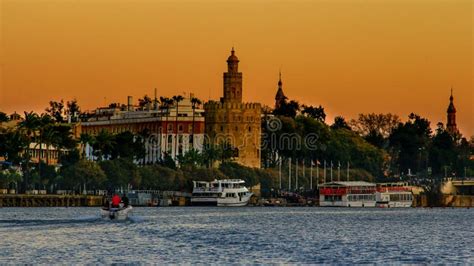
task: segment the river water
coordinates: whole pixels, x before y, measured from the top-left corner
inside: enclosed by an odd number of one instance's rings
[[[133,216],[130,220],[122,222],[105,221],[100,219],[96,208],[0,208],[0,263],[62,263],[128,263],[132,264],[151,263],[344,263],[474,263],[474,209],[392,209],[304,208],[255,207],[241,208],[170,207],[166,208],[135,208]]]

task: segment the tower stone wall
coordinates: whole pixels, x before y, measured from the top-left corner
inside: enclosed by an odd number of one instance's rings
[[[251,167],[260,167],[261,150],[260,151],[261,141],[261,104],[257,103],[242,103],[242,73],[238,72],[238,59],[235,55],[233,48],[231,54],[227,61],[228,65],[228,72],[224,73],[224,77],[223,96],[220,101],[209,101],[204,105],[205,113],[205,130],[207,137],[207,141],[215,145],[226,142],[232,145],[233,148],[236,148],[235,161],[243,165]]]

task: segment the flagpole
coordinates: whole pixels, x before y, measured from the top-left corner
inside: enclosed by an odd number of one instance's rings
[[[340,167],[341,169],[340,161],[338,161],[338,182],[342,181],[340,179],[340,169],[341,171]]]
[[[304,158],[302,162],[303,164],[303,180],[305,180],[306,182],[305,171],[305,162]]]
[[[288,186],[288,191],[291,191],[291,158],[289,158],[289,175],[288,182],[289,188]]]
[[[319,162],[317,158],[316,163],[316,175],[317,177],[316,188],[320,187],[319,186]]]
[[[324,183],[326,183],[326,176],[327,178],[326,169],[326,160],[324,160],[324,171],[323,175],[324,179]]]
[[[349,178],[349,162],[347,162],[347,181],[351,180]]]
[[[296,165],[295,180],[295,190],[298,190],[298,159],[296,159]]]
[[[330,182],[333,182],[333,163],[331,160],[330,169]]]
[[[279,187],[281,193],[282,185],[282,159],[280,156],[279,161]]]
[[[311,192],[313,188],[313,179],[312,174],[313,166],[313,162],[311,159],[310,168],[310,188]]]

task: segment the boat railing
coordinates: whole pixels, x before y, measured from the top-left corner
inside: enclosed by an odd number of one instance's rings
[[[220,187],[195,187],[193,190],[193,192],[219,192],[222,190],[218,188]]]
[[[410,188],[406,187],[380,187],[376,189],[378,190],[377,191],[382,193],[385,192],[410,192],[411,190]]]

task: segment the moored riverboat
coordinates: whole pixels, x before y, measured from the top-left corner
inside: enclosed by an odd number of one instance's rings
[[[193,190],[191,200],[191,205],[196,206],[230,206],[228,207],[246,206],[253,194],[244,186],[245,181],[238,179],[225,179],[221,180],[215,180],[210,182],[202,181],[193,181]]]
[[[413,197],[412,193],[411,188],[404,183],[383,183],[377,184],[376,201],[376,206],[383,208],[403,208],[411,207],[413,203]]]
[[[322,184],[319,186],[320,200],[320,206],[325,207],[375,207],[376,205],[375,192],[376,194],[376,184],[363,181],[348,181],[346,182],[331,182]]]

